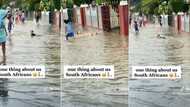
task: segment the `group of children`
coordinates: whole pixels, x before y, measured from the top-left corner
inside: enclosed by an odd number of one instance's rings
[[[146,25],[147,21],[145,16],[134,16],[132,19],[132,15],[130,15],[129,24],[130,26],[131,24],[136,34],[138,34],[140,29],[139,28]]]
[[[9,9],[7,15],[8,23],[8,27],[7,28],[9,33],[11,33],[11,32],[13,28],[14,22],[17,24],[22,23],[24,24],[25,22],[25,15],[24,11],[19,11],[17,10],[14,12]]]
[[[25,21],[25,12],[24,11],[16,10],[15,13],[15,19],[16,23],[20,23],[20,22],[24,23]]]
[[[6,55],[6,41],[8,34],[9,36],[12,30],[14,21],[15,21],[17,24],[20,20],[23,24],[25,19],[24,11],[20,12],[20,13],[19,15],[19,11],[15,11],[15,15],[13,15],[13,13],[10,8],[6,8],[8,9],[0,9],[0,44],[2,47],[3,58],[3,62],[5,61]],[[6,30],[5,23],[5,19],[9,20],[8,21],[7,25],[8,25]],[[7,31],[8,29],[8,33]]]

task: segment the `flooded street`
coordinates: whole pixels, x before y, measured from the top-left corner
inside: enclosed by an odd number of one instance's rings
[[[177,80],[147,80],[139,80],[129,79],[128,86],[129,84],[129,95],[128,99],[129,103],[129,107],[189,107],[190,105],[190,37],[188,33],[180,33],[182,34],[169,32],[169,35],[163,35],[166,37],[165,39],[156,37],[159,32],[160,34],[160,29],[158,25],[149,25],[144,28],[140,29],[140,31],[139,35],[136,35],[132,32],[130,32],[129,41],[129,73],[131,70],[131,66],[153,66],[155,65],[160,66],[169,65],[167,66],[174,65],[178,65],[182,67],[182,78]]]
[[[114,65],[115,69],[115,79],[66,79],[62,78],[61,88],[62,96],[61,94],[62,107],[127,107],[128,102],[127,99],[128,95],[127,91],[128,81],[128,41],[126,37],[122,37],[117,33],[109,33],[98,31],[94,29],[86,29],[81,32],[82,37],[77,37],[69,42],[65,40],[64,34],[62,34],[62,65]],[[87,32],[98,32],[98,35],[82,35]]]
[[[6,65],[45,65],[46,67],[46,78],[44,79],[15,79],[1,80],[0,85],[1,88],[0,93],[0,107],[59,107],[60,105],[60,68],[60,35],[52,30],[52,27],[46,24],[43,24],[39,26],[35,25],[32,21],[28,21],[24,24],[19,24],[14,26],[14,30],[12,36],[8,37],[7,46],[7,50]],[[31,38],[30,33],[31,30],[35,30],[34,31],[38,36]],[[3,53],[0,53],[1,57]],[[8,92],[8,95],[5,94]]]

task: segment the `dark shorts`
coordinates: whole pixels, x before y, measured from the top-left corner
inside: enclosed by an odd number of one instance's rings
[[[8,31],[10,32],[12,29],[12,22],[9,22],[8,25]]]
[[[135,27],[135,31],[139,31],[138,27],[136,25]]]
[[[69,37],[73,37],[74,35],[74,33],[72,32],[70,33],[69,33],[65,36]]]

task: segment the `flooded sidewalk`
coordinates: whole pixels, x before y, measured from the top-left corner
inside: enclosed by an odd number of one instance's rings
[[[114,65],[115,69],[115,79],[64,79],[62,74],[62,81],[61,85],[62,89],[62,107],[127,107],[128,102],[127,99],[128,95],[127,91],[128,81],[128,41],[127,37],[123,37],[116,33],[101,32],[100,30],[87,28],[87,29],[81,31],[81,35],[70,41],[66,41],[63,31],[62,33],[62,42],[61,46],[62,54],[62,66],[67,65]]]
[[[60,105],[60,68],[60,36],[58,32],[53,31],[51,26],[47,25],[38,25],[40,26],[35,25],[32,21],[26,21],[26,23],[24,24],[19,24],[14,26],[14,30],[11,36],[9,38],[8,36],[7,45],[6,65],[45,65],[46,69],[46,78],[44,79],[4,79],[0,81],[0,106],[3,107],[59,107]],[[40,36],[31,37],[30,32],[31,30],[35,30],[33,31]],[[2,56],[1,52],[0,51],[0,56]],[[5,94],[8,93],[8,95]]]
[[[128,87],[129,85],[129,98],[128,96],[129,107],[185,107],[189,107],[190,103],[190,47],[190,38],[189,34],[181,33],[174,33],[171,31],[166,34],[163,32],[159,32],[161,31],[159,26],[150,24],[144,28],[140,29],[140,33],[136,36],[131,30],[129,38],[129,73],[131,73],[131,66],[152,66],[177,65],[182,67],[182,79],[172,80],[136,80],[129,78]],[[160,34],[166,38],[158,38],[157,35]]]

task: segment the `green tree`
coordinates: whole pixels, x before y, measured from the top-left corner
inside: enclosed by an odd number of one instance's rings
[[[135,10],[145,12],[143,13],[152,14],[163,14],[161,13],[171,14],[173,12],[177,13],[178,12],[182,11],[187,12],[188,10],[188,6],[186,5],[184,0],[141,0],[137,6],[136,6]]]
[[[68,8],[72,8],[73,6],[73,0],[67,0],[66,3],[66,7]]]
[[[173,12],[171,12],[169,7],[167,1],[162,2],[159,6],[158,13],[161,14],[171,14]]]
[[[95,0],[96,4],[100,4],[103,3],[104,0]]]
[[[118,5],[119,4],[121,0],[72,0],[74,1],[72,2],[78,6],[80,6],[82,4],[90,4],[94,1],[95,1],[96,4],[100,4],[104,3],[112,5]]]
[[[73,0],[73,3],[78,6],[82,5],[80,4],[85,4],[85,0]]]
[[[50,6],[49,0],[41,0],[40,5],[40,9],[43,10],[49,10],[49,6]]]
[[[0,8],[6,8],[7,6],[11,6],[12,3],[16,1],[14,0],[0,0]]]
[[[40,9],[43,10],[51,10],[51,11],[55,9],[60,10],[62,2],[61,4],[61,0],[40,0]]]
[[[61,1],[59,0],[53,0],[54,5],[55,9],[60,10],[61,6]]]
[[[0,0],[0,7],[2,8],[4,0]]]
[[[21,0],[18,2],[16,2],[16,6],[20,6],[19,5],[24,3],[26,6],[25,8],[30,11],[39,10],[40,8],[40,4],[41,0]],[[23,7],[22,5],[21,7]],[[20,3],[20,1],[21,1],[21,2]]]
[[[158,14],[159,12],[158,13],[160,2],[160,0],[142,0],[139,5],[140,5],[138,10],[142,11],[143,13],[150,14]]]
[[[184,11],[184,12],[188,11],[188,6],[186,5],[184,0],[170,0],[169,2],[169,6],[173,12],[177,13],[180,12]]]

